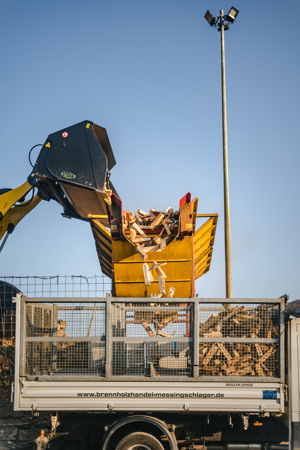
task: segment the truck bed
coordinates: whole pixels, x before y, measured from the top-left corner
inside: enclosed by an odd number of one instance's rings
[[[284,412],[284,299],[204,299],[194,298],[178,299],[102,298],[98,299],[84,298],[35,299],[18,296],[16,300],[16,359],[14,393],[14,410],[78,411],[109,411],[238,412]]]

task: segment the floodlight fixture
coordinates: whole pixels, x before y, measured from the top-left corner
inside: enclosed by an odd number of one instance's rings
[[[235,7],[231,7],[227,15],[224,15],[223,11],[222,11],[220,16],[214,16],[208,9],[204,16],[204,17],[207,21],[211,27],[215,27],[218,28],[218,31],[224,30],[224,31],[228,30],[230,25],[234,22],[239,12]]]
[[[217,21],[218,18],[214,16],[213,15],[208,9],[206,13],[204,16],[207,21],[210,25],[210,26],[214,26]]]
[[[228,22],[233,23],[237,16],[239,12],[240,11],[235,8],[236,7],[231,7],[230,11],[228,13],[226,17],[225,15],[225,17]]]

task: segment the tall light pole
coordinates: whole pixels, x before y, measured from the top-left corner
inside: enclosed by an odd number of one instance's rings
[[[232,286],[231,263],[230,225],[229,191],[228,168],[228,157],[227,134],[227,123],[226,100],[226,90],[225,67],[225,50],[224,31],[229,29],[230,24],[233,23],[239,11],[236,8],[232,7],[227,15],[224,16],[224,11],[220,10],[220,16],[216,17],[208,10],[204,17],[210,25],[216,27],[220,31],[221,39],[221,63],[222,85],[222,119],[223,141],[223,168],[224,190],[224,217],[225,239],[225,263],[226,285],[226,298],[232,298]]]

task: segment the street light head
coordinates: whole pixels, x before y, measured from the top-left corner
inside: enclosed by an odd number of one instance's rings
[[[231,23],[233,23],[237,16],[239,12],[240,11],[235,8],[236,7],[231,7],[231,8],[226,17],[226,20]]]
[[[208,9],[206,13],[204,16],[207,21],[210,25],[211,26],[213,26],[217,21],[217,17],[213,16],[213,15]]]

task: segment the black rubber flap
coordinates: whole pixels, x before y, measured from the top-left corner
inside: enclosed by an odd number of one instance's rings
[[[116,161],[110,143],[106,130],[106,129],[95,124],[94,123],[92,129],[98,141],[105,153],[107,158],[108,164],[108,168],[109,172],[116,164]]]

